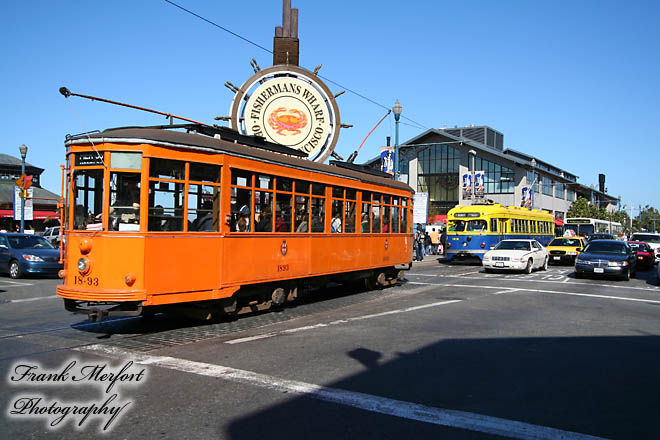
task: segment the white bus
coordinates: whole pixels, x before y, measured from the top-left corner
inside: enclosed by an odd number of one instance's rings
[[[622,236],[623,230],[621,223],[612,221],[589,218],[567,218],[564,223],[564,231],[569,230],[573,230],[576,235],[582,235],[580,236],[591,235],[597,233],[609,233],[615,236]]]

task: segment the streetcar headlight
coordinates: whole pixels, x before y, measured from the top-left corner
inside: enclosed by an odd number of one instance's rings
[[[463,247],[467,247],[467,242],[464,242],[462,243]]]
[[[43,262],[44,260],[40,257],[36,255],[26,254],[28,255],[23,255],[23,258],[28,261],[33,262]]]
[[[90,271],[91,267],[91,263],[89,259],[85,257],[82,257],[78,260],[77,265],[78,271],[84,274]]]

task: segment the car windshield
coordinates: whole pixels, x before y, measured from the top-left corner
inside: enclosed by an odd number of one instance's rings
[[[633,234],[632,239],[636,241],[642,241],[648,243],[656,243],[660,244],[660,235],[646,234]]]
[[[45,239],[39,236],[9,236],[7,238],[10,244],[13,249],[55,249],[55,247]]]
[[[502,241],[497,245],[496,245],[494,249],[499,250],[518,250],[527,251],[531,250],[531,246],[529,241]]]
[[[590,240],[609,239],[614,239],[614,237],[612,235],[608,234],[594,234],[589,237],[590,239]]]
[[[633,243],[629,242],[628,244],[630,248],[636,251],[648,252],[648,246],[644,243]]]
[[[590,253],[618,254],[627,254],[626,246],[622,243],[613,241],[603,241],[601,242],[592,242],[585,248],[585,252]]]
[[[580,240],[573,238],[556,238],[558,239],[554,239],[550,242],[549,246],[560,246],[581,247],[582,245],[580,241]]]

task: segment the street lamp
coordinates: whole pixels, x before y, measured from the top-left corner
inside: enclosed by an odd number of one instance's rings
[[[19,148],[22,160],[22,164],[21,173],[22,177],[25,173],[25,161],[28,149],[27,145],[21,144]],[[24,228],[25,206],[25,199],[24,194],[22,194],[21,201],[21,211],[20,228],[19,232],[24,234]]]
[[[468,151],[468,154],[472,157],[471,162],[471,203],[474,204],[475,196],[475,168],[476,150],[472,149]]]
[[[535,193],[534,187],[537,181],[537,176],[535,170],[537,164],[536,159],[532,158],[531,162],[533,177],[532,185],[531,186],[531,209],[534,209]]]
[[[400,116],[402,111],[402,107],[397,98],[397,100],[392,108],[392,112],[394,113],[395,123],[395,129],[394,168],[394,179],[398,181],[399,169],[399,159],[398,155],[399,141],[399,126]]]

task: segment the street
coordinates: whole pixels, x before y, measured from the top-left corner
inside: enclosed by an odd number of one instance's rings
[[[95,323],[65,311],[62,300],[54,296],[58,279],[0,277],[0,364],[4,378],[1,392],[4,410],[0,428],[1,438],[85,438],[103,431],[111,438],[298,438],[523,438],[659,438],[656,420],[660,410],[660,290],[653,270],[642,272],[628,282],[608,279],[574,279],[572,266],[550,266],[547,272],[487,274],[477,263],[446,264],[429,255],[422,263],[416,263],[397,286],[369,292],[351,292],[338,285],[307,295],[296,307],[241,317],[232,321],[207,323],[159,315],[154,318],[129,317]],[[100,410],[87,418],[53,408],[103,404],[116,394],[115,402],[124,405],[115,417]],[[90,371],[119,372],[126,373],[103,377]],[[38,399],[52,407],[37,413]],[[27,376],[28,365],[44,375]],[[57,376],[44,374],[60,372],[74,360],[70,370]]]

